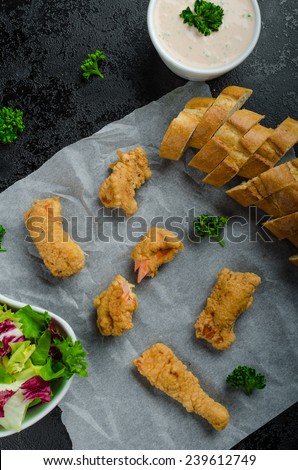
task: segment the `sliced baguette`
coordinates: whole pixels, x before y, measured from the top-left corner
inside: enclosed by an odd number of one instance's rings
[[[298,234],[295,235],[297,236],[291,237],[286,238],[296,247],[298,247]]]
[[[298,121],[289,117],[281,123],[273,132],[264,143],[249,159],[243,166],[239,172],[239,175],[248,178],[252,178],[273,167],[287,152],[293,146],[298,142]]]
[[[189,142],[189,146],[194,148],[201,149],[212,137],[222,124],[224,124],[234,112],[242,107],[245,102],[250,96],[253,90],[235,86],[231,86],[225,88],[218,96],[204,115],[203,119],[201,121],[197,126]]]
[[[292,184],[298,181],[298,158],[280,165],[269,170],[252,179],[245,182],[227,191],[226,193],[240,204],[246,207],[250,205],[256,204]]]
[[[285,215],[293,213],[298,211],[298,180],[277,192],[266,198],[257,203],[256,206],[264,211],[268,214],[274,217],[281,217]]]
[[[210,179],[206,178],[204,181],[215,186],[220,187],[230,181],[233,177],[237,175],[240,169],[246,162],[266,140],[273,131],[273,129],[264,127],[259,124],[255,124],[243,137],[241,137],[235,146],[228,155],[210,174]]]
[[[179,160],[186,149],[189,141],[195,129],[205,112],[212,104],[215,100],[210,97],[195,97],[186,104],[184,110],[180,112],[178,116],[172,121],[166,132],[161,144],[159,153],[160,157],[172,160]]]
[[[298,254],[294,255],[293,254],[290,258],[289,256],[289,261],[291,261],[294,265],[298,266]]]
[[[271,220],[266,222],[263,226],[269,230],[280,240],[287,238],[291,241],[293,240],[294,244],[296,239],[298,243],[298,212]]]
[[[215,169],[229,154],[239,141],[241,137],[247,133],[251,128],[261,120],[265,116],[246,109],[242,109],[235,112],[220,128],[215,134],[194,157],[189,164],[189,165],[208,173]]]

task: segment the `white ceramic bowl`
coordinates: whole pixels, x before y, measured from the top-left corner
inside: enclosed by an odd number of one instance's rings
[[[245,60],[251,53],[256,45],[259,38],[261,27],[261,16],[259,6],[257,0],[251,0],[255,17],[255,27],[252,39],[246,50],[236,59],[229,63],[217,68],[207,69],[193,68],[174,59],[162,46],[156,33],[154,25],[154,13],[157,0],[150,0],[150,1],[147,13],[147,24],[150,37],[153,44],[160,57],[170,70],[182,78],[194,81],[203,81],[212,79],[225,74],[235,68]]]
[[[62,378],[55,380],[55,385],[51,387],[53,394],[51,401],[47,403],[42,403],[28,409],[22,425],[22,430],[23,430],[34,424],[43,418],[55,408],[66,394],[72,382],[72,378],[67,380]],[[67,322],[57,315],[43,308],[37,307],[31,305],[34,310],[41,313],[47,311],[58,327],[60,333],[64,336],[69,336],[74,341],[77,339],[73,330]],[[5,304],[15,310],[23,307],[29,303],[22,303],[9,298],[0,294],[0,303]],[[7,430],[0,426],[0,438],[14,434],[18,431],[12,430]]]

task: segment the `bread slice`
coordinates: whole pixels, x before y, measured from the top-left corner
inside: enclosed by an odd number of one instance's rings
[[[256,206],[264,211],[268,214],[274,217],[281,217],[285,215],[293,213],[298,211],[298,181],[297,181],[266,198],[257,203]]]
[[[286,238],[296,247],[298,247],[298,234],[296,234],[296,236]]]
[[[289,256],[289,261],[291,261],[294,265],[298,266],[298,254],[294,255],[293,254],[290,258]]]
[[[186,104],[184,110],[180,112],[178,116],[171,122],[162,141],[159,154],[162,158],[166,158],[172,160],[179,160],[186,149],[189,141],[195,129],[205,112],[212,104],[215,100],[210,97],[195,97]]]
[[[248,178],[252,178],[273,167],[286,153],[293,146],[298,142],[298,121],[289,117],[281,123],[273,132],[259,149],[249,159],[243,166],[239,172],[239,175]]]
[[[291,241],[293,240],[295,243],[295,239],[298,243],[298,212],[271,220],[266,222],[263,226],[270,230],[276,237],[280,240],[287,238]]]
[[[228,86],[218,96],[210,108],[208,109],[203,118],[196,128],[189,142],[189,146],[194,148],[201,149],[212,137],[222,124],[224,124],[234,112],[242,107],[245,102],[252,94],[252,90],[236,86]]]
[[[246,109],[242,109],[235,112],[219,129],[215,134],[194,157],[189,164],[189,165],[208,173],[212,172],[229,154],[238,142],[240,138],[244,135],[265,116]]]
[[[230,181],[233,177],[237,175],[240,169],[250,157],[265,141],[273,131],[273,129],[264,127],[259,124],[256,124],[242,137],[239,140],[226,158],[208,175],[204,181],[215,186],[220,187]]]
[[[240,204],[246,207],[250,205],[256,204],[281,190],[285,189],[286,187],[298,182],[298,158],[280,165],[269,170],[252,179],[245,182],[227,191],[226,193]]]

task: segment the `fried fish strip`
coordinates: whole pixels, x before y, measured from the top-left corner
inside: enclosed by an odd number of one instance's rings
[[[132,292],[133,285],[128,283],[126,279],[120,275],[117,275],[107,289],[94,299],[94,303],[97,308],[97,325],[101,334],[105,336],[121,336],[123,332],[131,330],[134,326],[131,318],[138,307],[137,295]]]
[[[193,412],[203,417],[218,431],[223,430],[229,422],[229,413],[225,407],[212,399],[201,387],[198,380],[174,354],[173,351],[162,343],[158,343],[153,345],[148,349],[138,358],[132,362],[138,368],[139,372],[149,380],[150,384],[161,390],[174,399],[181,403],[188,412]]]
[[[104,182],[99,189],[99,197],[104,206],[108,208],[122,208],[125,212],[127,216],[131,216],[137,211],[138,207],[135,197],[135,189],[137,189],[151,177],[152,173],[149,166],[146,153],[140,146],[125,153],[118,151],[117,153],[119,160],[111,164],[112,173]]]
[[[65,278],[80,272],[83,268],[85,263],[85,255],[81,249],[62,228],[61,206],[59,201],[59,197],[54,197],[41,200],[35,200],[31,208],[26,211],[24,215],[24,221],[33,241],[35,244],[46,266],[53,276],[60,278]]]
[[[218,279],[207,302],[206,306],[197,319],[195,326],[196,337],[204,339],[211,343],[214,348],[221,350],[228,349],[236,338],[233,330],[235,322],[241,313],[242,313],[252,305],[253,299],[252,295],[261,282],[261,278],[257,274],[246,272],[247,273],[235,272],[225,268],[217,275]]]
[[[184,249],[183,243],[178,239],[174,233],[165,229],[157,227],[150,227],[150,228],[143,238],[136,246],[132,252],[131,256],[135,262],[135,271],[138,271],[138,275],[137,282],[140,283],[145,276],[154,277],[157,273],[160,266],[173,260],[179,251]]]

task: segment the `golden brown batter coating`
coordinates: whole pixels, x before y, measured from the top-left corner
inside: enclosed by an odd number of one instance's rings
[[[138,207],[135,197],[135,189],[137,189],[151,177],[152,173],[149,167],[148,161],[146,153],[140,146],[125,153],[118,151],[117,154],[119,158],[117,162],[111,164],[112,174],[104,181],[99,190],[99,197],[104,206],[108,208],[122,208],[125,212],[127,216],[131,216],[137,211]]]
[[[132,317],[138,306],[137,296],[132,291],[133,285],[128,283],[126,279],[120,275],[117,275],[107,289],[94,299],[94,303],[97,308],[97,325],[101,334],[105,336],[121,336],[123,332],[131,330],[134,326],[132,321]]]
[[[135,262],[135,271],[138,271],[138,275],[137,282],[140,283],[145,276],[153,277],[157,274],[158,270],[161,265],[169,262],[174,259],[178,252],[184,249],[183,243],[178,239],[174,233],[165,229],[157,227],[150,227],[150,228],[143,238],[136,246],[132,252],[131,256]]]
[[[81,249],[62,228],[61,206],[59,201],[59,197],[54,197],[41,200],[35,200],[31,208],[26,211],[24,215],[24,220],[27,228],[43,260],[45,265],[49,270],[53,276],[60,278],[67,277],[80,272],[84,266],[85,262],[85,255]]]
[[[216,349],[223,350],[229,348],[236,338],[233,330],[235,322],[241,313],[242,313],[252,305],[253,299],[252,295],[261,281],[260,277],[253,273],[248,273],[234,272],[224,268],[217,276],[217,281],[207,302],[206,308],[201,312],[195,325],[196,337],[205,339],[211,343]]]
[[[162,343],[158,343],[153,345],[143,353],[140,357],[132,362],[138,369],[140,373],[148,379],[151,384],[164,392],[172,398],[180,402],[187,411],[196,413],[204,418],[217,430],[223,430],[229,422],[229,413],[225,407],[212,399],[201,387],[198,380],[174,354],[173,351]]]

